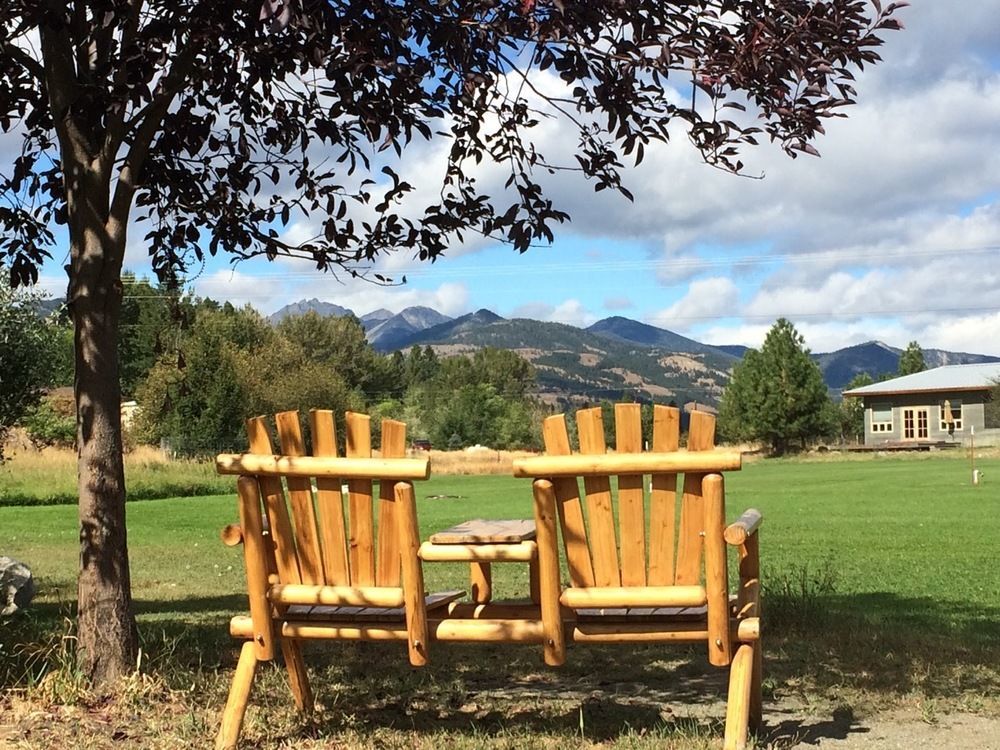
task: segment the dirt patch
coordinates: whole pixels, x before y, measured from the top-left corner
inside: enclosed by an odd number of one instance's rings
[[[631,371],[626,370],[622,368],[610,368],[609,371],[619,375],[625,384],[630,385],[641,385],[644,383],[643,378]]]
[[[670,356],[664,357],[659,360],[659,364],[664,367],[687,373],[702,372],[709,372],[709,368],[702,362],[691,357],[676,354]]]
[[[849,709],[839,708],[825,714],[775,716],[773,711],[768,714],[769,725],[765,730],[757,747],[794,750],[817,748],[828,750],[912,750],[920,748],[961,748],[965,750],[1000,750],[1000,718],[964,713],[938,715],[915,709],[899,710],[862,718],[856,718]]]
[[[512,350],[528,362],[533,362],[542,356],[548,354],[548,352],[535,348],[520,348]]]
[[[587,352],[579,354],[579,363],[585,366],[592,367],[597,365],[601,358],[599,355]]]
[[[619,375],[625,384],[636,386],[653,396],[671,396],[675,393],[667,388],[662,386],[650,383],[634,372],[620,368],[611,368],[609,371]]]

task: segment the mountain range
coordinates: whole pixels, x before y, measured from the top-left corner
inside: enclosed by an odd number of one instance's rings
[[[382,309],[359,318],[373,347],[384,352],[429,344],[441,355],[469,353],[485,346],[510,349],[532,363],[536,370],[542,399],[549,402],[570,401],[588,402],[630,394],[661,401],[717,403],[733,366],[741,359],[748,347],[736,345],[708,345],[664,329],[619,316],[607,318],[583,329],[563,324],[525,319],[506,319],[485,308],[453,319],[427,307],[410,307],[396,314]],[[838,394],[854,376],[865,371],[874,378],[897,372],[901,350],[876,340],[827,353],[813,354],[832,393]],[[931,349],[924,349],[926,366],[1000,361],[1000,357]],[[284,307],[269,318],[273,321],[312,309],[323,315],[352,313],[344,308],[309,299]],[[327,313],[332,307],[343,312]]]

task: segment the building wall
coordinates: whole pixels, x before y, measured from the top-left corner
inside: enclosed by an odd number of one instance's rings
[[[974,426],[977,436],[983,432],[985,424],[984,399],[985,392],[927,392],[929,393],[864,397],[865,417],[865,445],[872,445],[903,441],[903,410],[911,408],[926,408],[928,412],[928,440],[933,441],[958,442],[967,442]],[[956,429],[952,432],[941,428],[940,405],[945,400],[962,402],[962,422],[961,429]],[[874,408],[887,403],[891,407],[892,419],[892,430],[873,432],[872,420]]]

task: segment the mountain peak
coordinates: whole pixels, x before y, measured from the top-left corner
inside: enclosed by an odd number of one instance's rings
[[[309,312],[315,312],[324,317],[341,317],[355,314],[352,310],[332,303],[322,301],[316,298],[302,300],[285,305],[267,318],[270,323],[276,324],[285,318],[293,316],[303,315]]]
[[[359,319],[364,323],[371,323],[383,321],[393,317],[394,313],[384,308],[381,308],[365,314]]]
[[[621,316],[613,316],[601,320],[586,328],[587,332],[609,339],[654,348],[684,353],[701,353],[714,352],[728,358],[734,356],[726,352],[688,338],[669,330]]]

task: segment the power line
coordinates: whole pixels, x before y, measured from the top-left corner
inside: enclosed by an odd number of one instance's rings
[[[681,270],[744,267],[782,263],[809,264],[857,262],[873,265],[872,261],[901,260],[916,258],[943,258],[958,255],[972,255],[1000,251],[1000,244],[954,248],[914,248],[880,251],[859,251],[767,254],[732,258],[725,257],[713,258],[687,257],[660,260],[656,259],[595,261],[570,265],[565,263],[531,263],[531,272],[592,273],[596,271],[619,272],[638,270]],[[456,276],[467,277],[523,275],[525,268],[515,263],[496,265],[478,265],[473,268],[454,268],[422,262],[409,266],[380,270],[384,274],[398,276]],[[312,270],[269,273],[261,278],[276,279],[314,278],[319,272]]]

